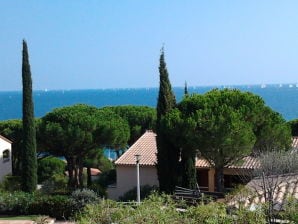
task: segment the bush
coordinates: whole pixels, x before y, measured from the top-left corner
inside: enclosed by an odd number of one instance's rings
[[[99,179],[95,181],[95,183],[100,185],[104,188],[106,188],[108,185],[116,183],[116,171],[117,170],[114,169],[106,171],[101,174],[100,173]]]
[[[55,195],[45,195],[33,194],[22,192],[15,192],[11,193],[7,192],[2,192],[0,196],[0,214],[7,215],[45,215],[57,218],[68,218],[73,215],[75,211],[74,211],[73,207],[72,202],[67,196]]]
[[[20,191],[21,189],[21,178],[18,176],[6,175],[4,178],[4,179],[1,184],[1,188],[5,191],[9,191],[11,192],[16,191]]]
[[[297,199],[293,197],[289,197],[287,200],[287,203],[285,204],[284,211],[282,215],[282,217],[293,222],[294,223],[298,223],[298,201]]]
[[[62,174],[54,174],[53,176],[42,183],[41,192],[45,194],[64,194],[68,192],[67,185],[67,178]]]
[[[86,206],[83,212],[77,216],[76,224],[77,223],[81,224],[100,223],[106,224],[111,223],[119,223],[126,224],[137,223],[141,224],[166,223],[176,224],[185,223],[190,223],[183,219],[183,215],[177,211],[174,203],[167,195],[160,196],[153,194],[145,200],[138,206],[129,206],[109,200],[102,200],[98,203]]]
[[[31,194],[23,192],[12,192],[14,193],[6,192],[2,192],[0,196],[0,214],[10,215],[27,214],[28,212],[29,205],[31,204],[34,199]]]
[[[61,160],[55,157],[49,156],[50,157],[43,158],[38,160],[38,173],[37,171],[38,177],[38,183],[41,183],[51,178],[53,175],[58,174],[62,175],[64,173],[66,164]]]
[[[70,199],[73,205],[74,210],[77,211],[81,211],[87,204],[91,204],[96,202],[99,199],[95,192],[89,189],[83,189],[81,190],[77,190],[73,192],[72,193]]]
[[[144,185],[140,187],[140,196],[141,200],[142,200],[148,197],[152,192],[157,190],[158,188],[156,186]],[[119,197],[119,200],[122,201],[131,201],[136,200],[137,194],[137,189],[135,186],[134,188],[130,190],[123,194],[123,196]]]
[[[35,197],[34,201],[30,204],[28,211],[28,214],[33,215],[45,215],[59,219],[67,219],[72,216],[75,212],[72,202],[68,197],[69,196],[59,195],[42,195],[38,197]]]

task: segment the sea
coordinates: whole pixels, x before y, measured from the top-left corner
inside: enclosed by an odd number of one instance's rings
[[[73,105],[78,103],[92,105],[98,107],[121,105],[139,105],[155,107],[157,103],[158,88],[134,88],[126,89],[103,89],[81,90],[41,90],[33,91],[35,114],[36,117],[41,117],[56,108]],[[242,91],[249,91],[262,97],[267,105],[282,115],[286,120],[290,120],[298,118],[298,84],[272,84],[270,85],[250,85],[228,86],[210,86],[188,87],[189,93],[197,93],[202,94],[215,88],[221,89],[225,88],[238,89]],[[0,91],[0,120],[17,119],[21,119],[22,115],[22,91]],[[184,92],[184,87],[174,87],[173,90],[176,96],[178,102],[182,99]]]
[[[33,91],[35,117],[41,117],[56,108],[73,105],[78,103],[92,105],[98,107],[121,105],[138,105],[155,107],[157,103],[158,88],[126,88],[121,89],[109,89],[63,90],[41,90]],[[275,84],[263,85],[248,85],[226,86],[194,86],[188,87],[188,92],[203,94],[215,88],[222,89],[226,88],[235,89],[239,89],[242,91],[249,91],[262,97],[266,104],[274,110],[280,113],[287,121],[298,118],[298,84]],[[0,91],[0,120],[21,119],[22,115],[22,91]],[[176,96],[177,102],[181,100],[184,94],[184,87],[174,87],[173,90]],[[115,158],[115,153],[110,150],[105,150],[106,157]]]

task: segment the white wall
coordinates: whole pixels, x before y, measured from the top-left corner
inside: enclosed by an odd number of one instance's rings
[[[125,193],[135,187],[136,187],[137,180],[136,171],[136,166],[128,166],[118,165],[116,168],[117,177],[117,181],[116,186],[108,188],[108,198],[116,200],[117,199]],[[157,171],[155,166],[140,166],[140,186],[144,185],[159,186],[158,182]]]
[[[10,143],[6,141],[0,137],[0,182],[2,181],[4,176],[12,173],[12,160],[11,156],[12,152],[11,151],[11,143]],[[10,152],[9,154],[10,156],[9,161],[3,161],[3,151],[7,150],[7,148]]]

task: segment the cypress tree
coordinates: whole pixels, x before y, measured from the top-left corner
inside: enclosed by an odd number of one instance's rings
[[[164,50],[162,47],[160,58],[160,64],[159,68],[160,80],[159,92],[157,106],[157,121],[156,125],[157,141],[157,150],[158,148],[157,157],[157,171],[159,183],[160,190],[168,193],[172,192],[174,188],[177,183],[178,175],[179,151],[176,146],[172,144],[167,137],[167,133],[163,132],[161,121],[162,123],[162,118],[165,114],[173,109],[176,105],[176,101],[175,96],[172,90],[166,65],[164,57]]]
[[[34,109],[32,95],[32,83],[28,52],[26,40],[23,40],[22,63],[22,71],[23,93],[23,120],[22,118],[23,126],[23,138],[22,157],[21,168],[22,190],[26,192],[31,192],[35,191],[37,184],[37,169],[36,146],[36,133],[34,117]]]
[[[184,96],[188,96],[188,89],[187,82],[185,80],[184,92]]]

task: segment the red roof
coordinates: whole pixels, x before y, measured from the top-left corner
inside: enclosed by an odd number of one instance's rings
[[[228,168],[235,169],[254,169],[259,166],[258,162],[256,158],[251,156],[247,156],[240,160],[238,164],[236,164],[228,166]],[[211,166],[209,162],[205,159],[204,158],[200,158],[196,160],[196,167],[199,168],[211,168]]]
[[[144,165],[155,166],[157,162],[156,153],[157,155],[156,134],[152,131],[146,131],[116,162],[114,163],[117,165],[135,165],[136,163],[135,155],[141,155],[140,165]],[[251,156],[246,156],[237,164],[228,166],[228,168],[239,169],[254,169],[259,166],[258,162],[256,158]],[[203,158],[198,158],[196,161],[196,168],[210,168],[211,166],[207,160]],[[292,146],[298,148],[298,137],[293,137],[293,141]]]
[[[298,146],[298,136],[293,136],[292,139],[292,146],[295,150],[295,147],[297,150]]]
[[[259,204],[265,202],[265,196],[263,188],[263,181],[268,184],[268,182],[274,186],[276,186],[271,189],[274,190],[273,195],[273,210],[282,210],[289,197],[294,197],[297,201],[298,197],[298,173],[291,173],[293,174],[288,174],[272,176],[265,177],[265,179],[261,178],[255,178],[249,182],[246,186],[252,192],[246,196],[240,193],[240,194],[233,197],[229,203],[231,205],[239,206],[240,199],[244,205],[244,206],[252,208],[256,208]]]
[[[140,165],[146,165],[153,166],[155,165],[157,161],[156,156],[157,151],[156,140],[156,134],[151,131],[147,131],[121,156],[115,163],[117,165],[134,165],[136,164],[136,160],[135,155],[141,155],[140,160]]]

